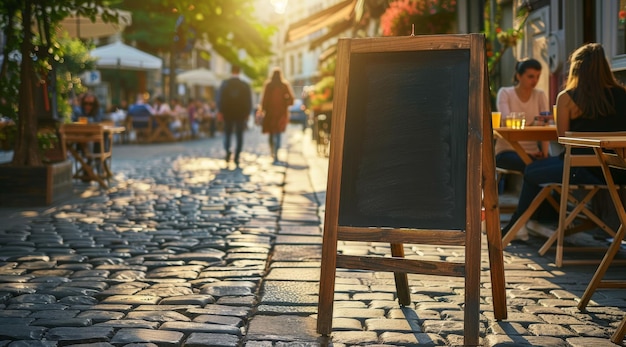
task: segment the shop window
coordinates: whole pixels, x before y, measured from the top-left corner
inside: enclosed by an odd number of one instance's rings
[[[626,54],[626,37],[625,33],[626,25],[626,0],[620,0],[618,15],[617,27],[616,38],[616,55],[621,55]]]

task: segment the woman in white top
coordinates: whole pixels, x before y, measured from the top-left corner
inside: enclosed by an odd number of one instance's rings
[[[514,78],[514,86],[500,88],[497,95],[497,107],[502,116],[501,118],[503,123],[506,116],[513,112],[525,112],[526,124],[532,124],[536,116],[539,116],[541,112],[546,112],[550,110],[547,97],[544,91],[535,88],[539,80],[542,67],[539,61],[532,59],[527,59],[517,63]],[[509,143],[502,139],[498,139],[495,146],[496,162],[496,166],[502,168],[510,170],[523,171],[526,165],[510,145]],[[531,157],[537,159],[547,157],[549,152],[549,142],[540,143],[533,141],[520,141],[520,144]]]

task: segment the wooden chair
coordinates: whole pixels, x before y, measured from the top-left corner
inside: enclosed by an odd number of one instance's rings
[[[69,150],[76,163],[74,175],[74,179],[80,179],[84,181],[97,181],[102,188],[107,188],[107,182],[112,175],[109,168],[112,152],[113,138],[110,132],[105,133],[103,124],[63,124],[60,129],[60,133],[63,139],[62,144],[64,152]]]
[[[496,167],[496,188],[498,188],[505,175],[512,175],[523,176],[523,172],[515,170],[510,170],[502,168]],[[515,210],[516,206],[517,205],[505,205],[501,203],[500,202],[499,210],[500,208],[500,213],[511,213]]]
[[[614,168],[626,170],[626,133],[622,132],[617,133],[604,133],[595,137],[597,138],[584,136],[591,141],[586,141],[585,147],[593,147],[598,162],[602,169],[606,182],[606,186],[619,218],[621,224],[592,279],[581,297],[578,307],[580,310],[584,310],[588,304],[594,292],[599,288],[626,288],[626,280],[604,280],[604,276],[609,267],[614,263],[614,258],[620,249],[626,233],[626,211],[620,195],[618,191],[619,187],[615,182],[612,174],[610,168]],[[620,323],[618,327],[611,337],[612,342],[621,345],[626,334],[626,315]],[[569,138],[564,138],[562,142],[568,146],[568,142],[574,143],[577,139],[572,136]]]
[[[564,168],[561,189],[569,193],[561,196],[559,207],[559,224],[557,230],[544,244],[539,250],[539,254],[544,255],[556,241],[555,265],[559,267],[569,264],[577,264],[582,265],[597,264],[600,260],[583,260],[579,259],[569,260],[563,260],[563,253],[565,249],[564,240],[566,236],[592,228],[597,226],[611,237],[615,237],[616,232],[589,209],[588,205],[600,190],[610,188],[605,184],[582,184],[570,185],[571,167],[597,167],[602,165],[595,154],[572,154],[573,145],[565,145]],[[574,137],[594,137],[617,136],[626,136],[626,132],[567,132],[565,136]],[[568,250],[581,251],[606,252],[606,247],[567,247]],[[576,190],[587,192],[581,199],[571,193]],[[574,225],[575,218],[579,218],[580,223]]]
[[[132,115],[127,115],[125,119],[124,126],[126,129],[126,133],[130,143],[130,134],[134,132],[135,134],[135,142],[150,142],[151,137],[153,130],[153,123],[150,117],[145,120],[134,119]]]
[[[544,185],[529,207],[520,217],[503,238],[503,246],[507,244],[514,239],[518,231],[528,222],[535,212],[544,201],[549,203],[559,214],[559,226],[555,232],[544,244],[539,250],[539,255],[545,255],[552,245],[557,241],[555,263],[559,268],[566,263],[571,264],[589,263],[589,260],[563,260],[564,240],[566,236],[597,226],[612,236],[616,234],[613,230],[588,208],[588,204],[600,190],[607,186],[596,184],[570,184],[570,173],[572,167],[586,167],[599,165],[594,155],[571,155],[571,148],[566,150],[562,182],[549,183]],[[599,251],[599,248],[586,247],[584,248],[568,248],[574,250]],[[581,200],[575,192],[584,193],[584,197]],[[579,222],[576,227],[571,227],[576,219]],[[555,200],[554,195],[561,197],[559,203]]]
[[[150,124],[152,125],[151,132],[149,138],[149,142],[172,142],[176,140],[174,135],[170,129],[170,123],[177,119],[175,115],[169,114],[163,114],[159,115],[155,115],[151,116]]]

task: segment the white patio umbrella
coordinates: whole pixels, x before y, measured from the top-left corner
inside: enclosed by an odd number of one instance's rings
[[[199,68],[183,72],[177,75],[176,78],[177,83],[181,83],[192,86],[196,85],[199,86],[211,86],[218,87],[220,82],[214,72],[205,68]]]
[[[114,43],[93,49],[90,53],[91,56],[97,58],[96,65],[98,68],[113,69],[138,70],[156,70],[162,68],[162,60],[158,57],[152,55],[118,41]]]

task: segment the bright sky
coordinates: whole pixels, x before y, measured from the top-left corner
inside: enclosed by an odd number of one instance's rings
[[[285,11],[288,1],[289,0],[270,0],[271,5],[273,6],[276,13],[283,14]]]

